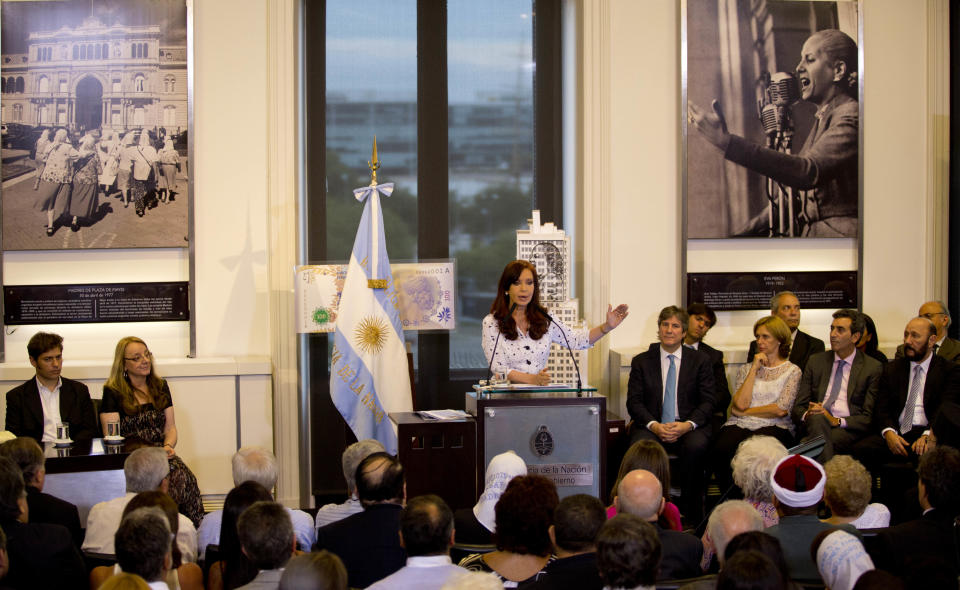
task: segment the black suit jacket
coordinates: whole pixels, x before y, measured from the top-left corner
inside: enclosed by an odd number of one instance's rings
[[[555,560],[545,567],[543,575],[534,583],[523,587],[527,590],[602,590],[604,585],[600,577],[597,562],[597,556],[595,552],[589,552]]]
[[[845,418],[848,430],[866,433],[871,426],[876,397],[883,368],[879,361],[857,350],[850,369],[846,397],[851,416]],[[812,355],[803,373],[797,397],[792,412],[793,421],[798,424],[802,424],[802,417],[811,401],[823,403],[832,385],[831,380],[836,355],[832,350]]]
[[[878,531],[878,541],[875,545],[875,555],[871,555],[878,568],[886,570],[901,577],[909,574],[913,570],[912,563],[915,560],[937,559],[942,561],[955,574],[959,573],[955,548],[952,517],[934,508],[917,520],[907,522]]]
[[[26,489],[30,523],[37,523],[57,524],[66,527],[70,533],[77,548],[82,546],[84,535],[81,526],[77,507],[71,503],[40,491],[36,488],[28,485]]]
[[[352,588],[364,588],[380,580],[402,568],[406,562],[406,553],[399,543],[399,523],[402,507],[397,504],[376,504],[368,507],[362,512],[322,527],[318,531],[315,550],[325,549],[337,555],[344,562],[348,575],[348,586]]]
[[[716,349],[701,341],[697,349],[701,353],[707,355],[710,359],[714,373],[715,397],[716,398],[714,411],[726,415],[726,411],[730,404],[731,400],[731,395],[726,375],[723,352]]]
[[[690,578],[702,575],[700,564],[703,552],[703,546],[700,540],[691,534],[665,529],[654,523],[660,539],[662,548],[662,554],[659,573],[657,577],[658,580],[668,580]]]
[[[911,375],[910,361],[904,358],[897,358],[887,364],[884,368],[880,382],[876,407],[876,429],[878,433],[887,428],[892,428],[899,433],[899,418],[905,406],[910,387]],[[938,355],[932,355],[923,393],[923,405],[928,423],[932,425],[943,401],[958,401],[958,388],[960,388],[960,367]]]
[[[43,434],[43,412],[36,378],[34,377],[8,392],[6,402],[6,429],[18,436],[30,436],[39,442]],[[70,435],[73,440],[84,440],[94,438],[98,431],[92,403],[87,386],[80,382],[61,377],[60,402],[60,416],[62,421],[70,424]]]
[[[804,372],[810,357],[814,354],[825,351],[825,346],[823,341],[798,330],[796,336],[793,340],[790,353],[788,360],[798,366]],[[747,363],[751,363],[756,353],[756,342],[754,339],[749,346]]]
[[[678,350],[682,356],[677,377],[677,402],[678,408],[677,421],[693,421],[699,427],[707,426],[716,403],[713,369],[710,358],[706,355],[690,348],[681,346]],[[653,343],[647,351],[634,357],[628,383],[627,408],[632,419],[638,423],[633,427],[644,428],[651,421],[660,422],[663,408],[663,381],[660,356],[660,343]]]
[[[16,521],[4,520],[1,525],[7,537],[7,550],[9,555],[10,569],[3,582],[14,588],[30,589],[45,588],[85,588],[87,584],[87,574],[81,554],[73,543],[68,531],[63,526],[48,524],[22,523]]]

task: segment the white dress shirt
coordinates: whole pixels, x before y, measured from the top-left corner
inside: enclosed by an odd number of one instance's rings
[[[43,434],[40,442],[52,441],[56,440],[56,425],[61,422],[59,403],[62,380],[58,378],[57,384],[53,390],[47,389],[40,380],[36,378],[43,414]]]
[[[923,403],[925,383],[933,355],[931,350],[924,361],[918,363],[910,360],[909,367],[910,367],[908,381],[908,398],[910,388],[912,388],[916,366],[922,367],[920,379],[920,395],[917,396],[916,403],[913,408],[905,408],[900,415],[901,419],[905,412],[911,411],[913,416],[911,423],[913,427],[928,425],[928,419],[925,413]],[[899,434],[899,430],[888,427],[881,432],[881,436],[885,435],[886,431],[892,430]],[[929,434],[929,430],[925,430],[924,434]]]

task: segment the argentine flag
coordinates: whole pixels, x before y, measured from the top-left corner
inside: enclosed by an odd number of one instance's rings
[[[340,300],[331,361],[330,389],[332,400],[358,439],[375,438],[383,444],[389,453],[396,454],[398,449],[396,431],[388,415],[392,412],[412,411],[411,388],[401,322],[399,318],[397,293],[393,281],[385,243],[383,223],[380,207],[380,193],[389,197],[393,190],[393,182],[354,190],[356,198],[365,203]]]

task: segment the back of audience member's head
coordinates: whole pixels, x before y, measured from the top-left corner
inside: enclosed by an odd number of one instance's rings
[[[779,512],[784,516],[816,514],[817,506],[822,499],[826,480],[826,475],[821,465],[817,462],[802,455],[789,455],[778,462],[771,476],[771,483]]]
[[[731,462],[733,482],[742,490],[745,499],[772,503],[774,494],[770,482],[771,473],[778,462],[788,454],[785,446],[774,437],[765,435],[752,436],[740,443]]]
[[[874,569],[860,576],[852,590],[905,590],[904,582],[896,576],[886,571]]]
[[[742,500],[728,500],[717,505],[711,513],[708,520],[706,532],[716,552],[719,561],[722,565],[725,560],[725,551],[728,544],[733,537],[745,532],[762,531],[765,526],[761,515],[751,504]]]
[[[18,466],[9,458],[0,456],[0,521],[14,521],[19,519],[26,504],[25,497],[25,487],[22,472]]]
[[[870,501],[872,483],[870,474],[861,463],[848,455],[836,455],[823,466],[827,477],[824,492],[824,500],[834,515],[842,517],[858,517],[863,513]]]
[[[430,494],[418,496],[409,500],[401,513],[400,522],[400,532],[404,548],[408,556],[442,555],[447,554],[451,545],[454,526],[453,514],[446,502],[438,496]]]
[[[377,452],[369,455],[360,462],[355,473],[358,496],[361,502],[365,507],[376,503],[401,503],[405,494],[404,470],[398,458],[385,452]]]
[[[115,534],[115,550],[117,561],[122,571],[139,575],[148,582],[162,581],[166,571],[171,565],[171,553],[173,540],[167,517],[159,507],[144,507],[131,512],[123,518]]]
[[[0,456],[5,456],[11,459],[21,469],[25,485],[36,487],[44,470],[45,460],[42,448],[32,437],[17,437],[0,445]]]
[[[537,475],[515,476],[507,486],[495,507],[495,530],[493,537],[498,550],[521,554],[548,556],[553,551],[548,531],[553,522],[553,514],[559,502],[555,484],[547,478]]]
[[[288,561],[279,583],[279,590],[346,590],[348,576],[344,565],[338,556],[325,550],[307,553],[294,557]]]
[[[0,580],[9,572],[9,555],[7,551],[7,538],[2,528],[0,528]]]
[[[124,462],[124,471],[126,483],[126,490],[129,494],[156,490],[160,488],[163,481],[169,474],[170,469],[166,452],[160,447],[142,447],[133,451]]]
[[[640,518],[630,514],[618,514],[604,524],[597,536],[597,562],[601,577],[606,587],[617,588],[629,588],[654,585],[658,572],[662,551],[660,539],[654,526]]]
[[[364,439],[350,445],[345,449],[342,455],[342,467],[343,473],[347,486],[348,494],[355,497],[357,493],[356,475],[357,468],[362,461],[371,454],[381,452],[385,453],[386,449],[380,442],[374,439]]]
[[[930,506],[947,513],[951,516],[957,516],[960,511],[960,451],[948,446],[937,446],[932,450],[925,453],[921,458],[918,470],[919,480]]]
[[[262,447],[250,446],[241,448],[232,456],[232,472],[234,485],[237,486],[246,481],[255,481],[271,492],[276,484],[278,477],[277,460],[273,453]]]
[[[573,553],[589,551],[594,550],[597,534],[607,519],[605,507],[596,497],[586,494],[575,494],[564,498],[560,501],[554,513],[553,534],[557,548]]]
[[[637,516],[648,521],[656,520],[662,509],[664,502],[661,484],[654,474],[646,470],[641,469],[631,471],[625,475],[619,486],[616,501],[618,513],[623,512]]]
[[[439,590],[503,590],[504,585],[500,578],[495,574],[487,572],[477,571],[468,571],[451,576]]]
[[[179,530],[179,517],[177,504],[169,495],[161,491],[140,492],[130,500],[123,509],[122,518],[137,509],[145,507],[156,507],[161,509],[166,516],[172,534],[176,537]],[[178,568],[182,563],[182,557],[178,544],[174,542],[171,549],[172,554],[173,568]]]
[[[621,463],[617,478],[611,491],[610,499],[611,503],[617,494],[619,484],[629,471],[643,469],[653,473],[661,483],[664,497],[668,497],[671,483],[671,476],[669,458],[665,450],[659,442],[651,440],[641,440],[632,444],[625,454]]]
[[[944,401],[941,405],[936,417],[931,425],[933,436],[935,437],[937,446],[943,445],[955,448],[960,449],[960,404],[950,401]]]
[[[284,507],[275,502],[262,501],[254,504],[242,513],[237,523],[237,530],[243,552],[255,567],[262,570],[273,570],[282,567],[293,555],[295,538],[291,519]]]
[[[219,538],[220,557],[224,564],[223,574],[224,588],[230,588],[237,587],[247,583],[256,576],[257,570],[247,557],[243,554],[237,530],[237,522],[244,511],[255,503],[262,501],[269,501],[273,499],[269,491],[261,485],[252,481],[246,481],[231,490],[225,499]]]
[[[779,540],[771,535],[761,531],[751,531],[734,536],[727,544],[724,554],[726,563],[736,552],[749,551],[757,551],[765,555],[773,562],[784,578],[788,577],[788,566]]]
[[[121,572],[110,577],[100,585],[98,590],[150,590],[150,587],[143,578],[135,574]]]
[[[738,552],[727,559],[717,578],[716,590],[785,590],[788,586],[787,581],[770,558],[758,551],[750,550]]]
[[[811,556],[826,586],[833,590],[851,590],[856,582],[863,573],[875,569],[873,561],[867,553],[860,539],[841,529],[820,531],[811,544]]]

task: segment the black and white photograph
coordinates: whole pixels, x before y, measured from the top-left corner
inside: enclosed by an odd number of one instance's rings
[[[2,124],[2,193],[2,247],[3,251],[100,248],[187,247],[191,162],[188,146],[189,101],[188,74],[190,47],[187,0],[0,1],[0,120]]]
[[[862,59],[858,2],[798,1],[757,2],[742,0],[686,0],[684,81],[687,101],[683,109],[686,153],[684,206],[687,239],[748,238],[857,238],[860,224],[860,125],[862,82],[859,72]]]

